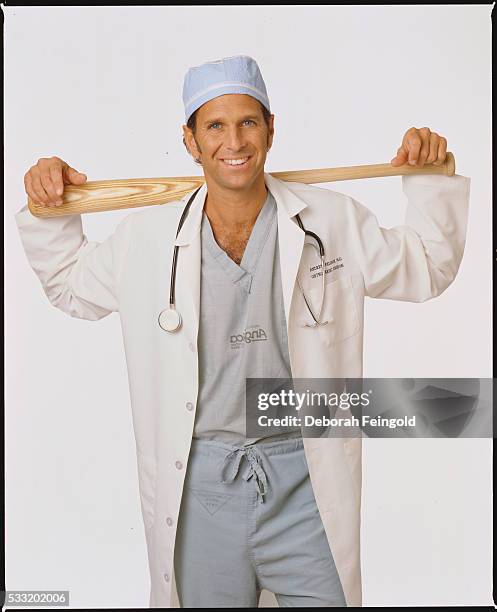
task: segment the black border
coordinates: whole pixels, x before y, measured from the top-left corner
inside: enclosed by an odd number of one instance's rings
[[[102,3],[68,4],[50,3],[44,4],[29,2],[3,2],[2,7],[18,7],[71,6],[173,6],[240,6],[223,3],[164,3],[160,2],[134,3],[114,3],[108,2]],[[492,277],[493,311],[493,320],[495,323],[495,299],[496,295],[495,284],[497,272],[497,254],[496,221],[494,215],[492,219],[493,237],[492,255],[494,264]],[[464,1],[447,3],[443,2],[421,2],[360,3],[370,5],[392,6],[405,5],[449,5],[472,4]],[[0,603],[3,607],[5,596],[5,552],[0,556]],[[2,403],[1,436],[5,466],[5,434],[4,428],[5,408],[5,394]],[[495,12],[492,8],[491,18],[492,22],[492,75],[494,64],[495,30]],[[1,500],[1,507],[5,510],[5,467],[2,473]],[[5,511],[2,513],[2,525],[1,536],[2,550],[5,551]],[[2,60],[4,57],[4,12],[2,9],[1,14],[2,25],[1,40]],[[495,131],[494,122],[492,122],[492,166],[495,162]],[[2,129],[2,187],[4,188],[3,174],[4,164],[4,129]],[[494,485],[497,466],[497,461],[495,457],[495,434],[493,444],[493,463]],[[445,606],[425,606],[422,608],[447,609],[459,610],[459,607]],[[30,608],[26,607],[18,608],[10,608],[6,607],[5,610],[45,610],[49,608]],[[495,92],[495,79],[492,79],[492,117],[494,108]],[[250,6],[279,6],[278,2],[265,4],[249,2]],[[493,539],[494,559],[497,540],[497,536],[494,529]],[[493,606],[474,606],[475,609],[494,610]],[[61,610],[82,611],[82,609],[61,606]],[[494,603],[497,603],[497,591],[494,583],[493,590]],[[317,3],[312,2],[312,6],[333,6],[333,4]],[[497,379],[495,360],[493,360],[493,377]],[[5,339],[5,319],[2,319],[2,334]],[[495,523],[495,495],[493,491],[493,514]],[[92,610],[120,610],[112,608],[92,608]],[[474,3],[480,5],[493,5],[493,2]],[[4,97],[3,77],[2,79],[1,92],[3,101]],[[5,116],[2,112],[2,127],[5,128]],[[5,369],[2,375],[5,389]],[[2,61],[2,78],[4,75],[4,65]],[[346,6],[353,6],[354,4],[339,3]],[[151,608],[136,608],[142,610],[147,610]],[[491,181],[494,189],[494,180]],[[472,205],[477,206],[477,201]],[[494,197],[492,193],[492,201]]]

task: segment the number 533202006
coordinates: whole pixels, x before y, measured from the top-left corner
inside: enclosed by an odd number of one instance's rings
[[[12,604],[18,606],[31,606],[34,604],[56,606],[69,606],[69,591],[7,591],[1,594],[5,595],[4,604]]]

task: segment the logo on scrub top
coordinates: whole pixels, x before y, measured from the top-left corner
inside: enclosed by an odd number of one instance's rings
[[[258,325],[254,325],[246,329],[243,333],[230,335],[230,344],[232,349],[237,349],[243,347],[244,344],[248,344],[254,342],[266,340],[268,339],[266,333],[262,327]]]

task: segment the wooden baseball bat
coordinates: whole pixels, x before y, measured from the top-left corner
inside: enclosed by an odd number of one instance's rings
[[[63,205],[50,207],[37,205],[28,196],[28,207],[31,213],[38,217],[53,217],[85,213],[89,213],[164,204],[181,198],[201,185],[206,180],[201,176],[189,176],[185,177],[120,179],[112,180],[89,181],[79,186],[69,185],[64,188]],[[439,166],[427,163],[422,167],[405,165],[394,167],[390,163],[331,168],[276,172],[269,173],[274,177],[286,181],[312,184],[354,179],[419,174],[439,174],[452,177],[455,172],[455,160],[452,153],[447,152],[444,164]]]

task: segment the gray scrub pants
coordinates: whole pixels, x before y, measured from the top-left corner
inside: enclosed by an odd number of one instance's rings
[[[244,446],[237,446],[201,439],[193,439],[180,509],[175,546],[175,575],[180,607],[257,607],[260,591],[264,588],[274,593],[280,607],[332,606],[346,607],[344,594],[313,493],[302,437]]]

